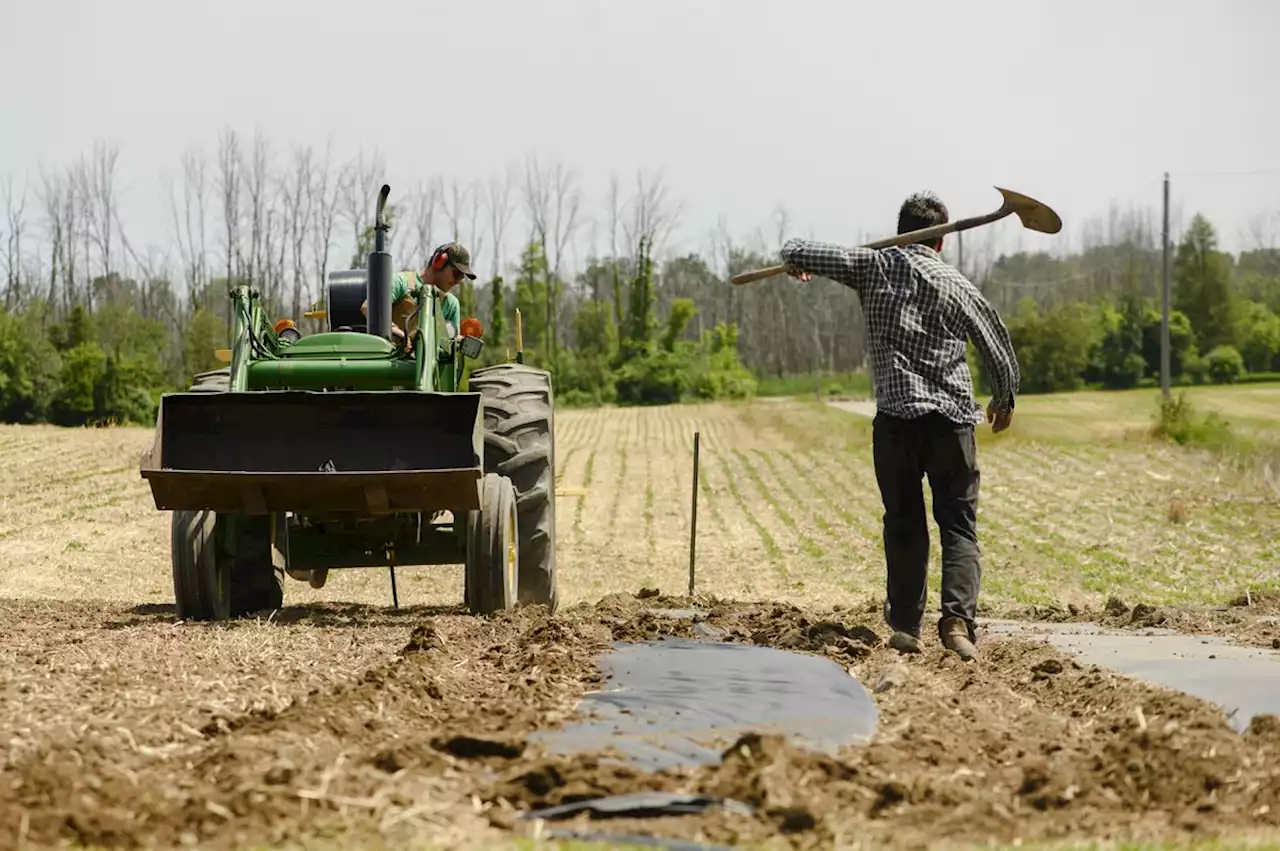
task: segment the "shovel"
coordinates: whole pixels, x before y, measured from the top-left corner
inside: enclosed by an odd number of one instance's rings
[[[897,235],[867,244],[863,247],[876,249],[907,244],[977,227],[997,221],[1011,214],[1016,214],[1025,228],[1050,235],[1060,231],[1062,223],[1058,215],[1046,205],[1018,192],[997,187],[1004,200],[1000,208],[989,214],[947,223]],[[738,274],[731,278],[733,284],[741,285],[787,272],[788,264],[780,264],[774,266]]]

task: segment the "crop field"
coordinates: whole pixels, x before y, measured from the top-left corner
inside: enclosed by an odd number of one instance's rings
[[[657,789],[725,795],[747,803],[754,813],[712,812],[587,826],[752,847],[955,846],[1089,840],[1275,839],[1280,828],[1280,724],[1260,722],[1241,736],[1215,706],[1082,664],[1042,644],[980,633],[981,661],[969,667],[943,652],[927,629],[923,655],[902,658],[884,645],[879,494],[871,467],[871,420],[812,401],[782,399],[745,403],[557,412],[559,613],[527,609],[483,619],[463,613],[461,567],[398,570],[399,609],[393,609],[387,570],[334,571],[322,590],[288,579],[283,609],[217,625],[175,622],[169,568],[169,524],[136,470],[150,430],[0,426],[0,847],[533,847],[522,811],[612,793]],[[1280,633],[1280,463],[1246,462],[1146,438],[1155,393],[1022,399],[1010,434],[980,434],[983,618],[1090,620],[1137,628],[1150,621],[1269,649]],[[875,738],[829,757],[770,736],[740,740],[717,765],[652,773],[617,765],[601,756],[543,754],[529,734],[567,723],[584,693],[600,688],[595,661],[614,641],[690,635],[697,624],[651,611],[695,606],[731,641],[782,647],[832,658],[870,688],[889,674],[894,687],[873,693],[880,719]],[[1280,388],[1261,384],[1193,395],[1254,437],[1280,426]],[[687,596],[695,432],[700,435],[695,599]],[[930,611],[936,613],[939,547],[932,529]]]

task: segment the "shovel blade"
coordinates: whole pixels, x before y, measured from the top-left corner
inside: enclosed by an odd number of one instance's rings
[[[1004,207],[1016,214],[1026,229],[1048,234],[1056,234],[1061,230],[1062,222],[1058,214],[1046,205],[1026,195],[1007,189],[996,187],[1004,198]]]

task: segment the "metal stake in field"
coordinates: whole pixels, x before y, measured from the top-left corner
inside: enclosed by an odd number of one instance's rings
[[[693,456],[692,496],[689,569],[688,594],[691,598],[694,594],[695,580],[696,531],[697,521],[697,504],[700,432],[694,431]]]
[[[1162,240],[1162,305],[1160,338],[1161,354],[1161,390],[1163,398],[1168,399],[1170,394],[1171,370],[1170,335],[1170,296],[1169,263],[1170,248],[1169,237],[1169,193],[1170,189],[1169,174],[1165,171],[1163,181],[1163,217]]]
[[[387,553],[387,557],[389,564],[390,579],[393,602],[393,608],[398,610],[398,597],[395,568],[395,557],[394,548],[388,548]]]

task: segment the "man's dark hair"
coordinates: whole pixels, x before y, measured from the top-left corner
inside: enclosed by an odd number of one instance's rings
[[[899,234],[947,223],[949,219],[946,205],[932,192],[922,191],[914,194],[907,198],[900,208],[898,219],[898,230]],[[936,239],[924,240],[921,244],[931,244],[937,240]]]

